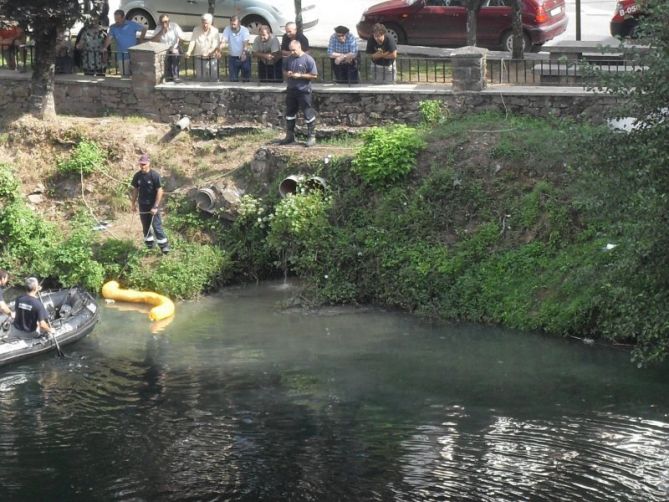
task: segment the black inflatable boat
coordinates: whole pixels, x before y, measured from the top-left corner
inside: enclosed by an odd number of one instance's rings
[[[98,305],[95,298],[86,291],[80,288],[72,288],[48,292],[41,294],[41,298],[49,315],[50,322],[55,330],[54,336],[28,337],[14,337],[10,328],[10,319],[0,313],[0,366],[2,366],[40,354],[56,350],[55,336],[60,348],[75,342],[90,333],[99,319]],[[13,301],[8,304],[13,308]]]

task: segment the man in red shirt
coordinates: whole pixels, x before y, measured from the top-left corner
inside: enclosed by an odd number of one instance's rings
[[[16,50],[21,45],[24,35],[24,31],[14,22],[10,22],[0,25],[0,51],[1,55],[0,60],[3,60],[9,69],[14,70],[16,69]]]

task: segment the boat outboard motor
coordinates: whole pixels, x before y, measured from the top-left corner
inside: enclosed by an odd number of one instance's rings
[[[72,314],[72,306],[68,304],[64,304],[60,307],[59,314],[59,318],[61,319],[65,319],[69,318]]]

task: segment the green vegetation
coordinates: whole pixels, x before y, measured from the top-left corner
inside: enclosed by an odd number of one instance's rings
[[[614,343],[635,344],[633,356],[640,365],[663,359],[667,351],[669,284],[667,277],[666,238],[658,219],[649,218],[667,204],[664,194],[652,193],[637,155],[607,129],[568,121],[529,119],[485,114],[446,121],[436,118],[436,109],[425,108],[434,112],[433,127],[420,130],[405,128],[376,129],[365,137],[366,143],[353,159],[337,159],[314,168],[318,175],[326,171],[332,194],[300,193],[275,203],[246,196],[241,216],[230,228],[222,228],[221,242],[245,277],[266,277],[285,267],[308,282],[315,297],[326,303],[354,302],[377,303],[436,317],[496,323],[527,330],[540,330],[555,334],[606,339]],[[645,167],[651,160],[646,156],[640,156]],[[644,185],[630,191],[633,182]]]
[[[110,239],[99,245],[97,235],[94,231],[95,222],[83,211],[68,220],[68,227],[65,232],[51,223],[44,220],[26,205],[19,193],[20,186],[11,169],[5,165],[0,165],[0,267],[10,270],[13,277],[18,279],[32,275],[47,279],[47,284],[64,286],[81,285],[93,291],[98,291],[105,280],[117,279],[126,287],[154,290],[175,298],[191,298],[227,280],[232,267],[226,255],[219,247],[204,243],[189,243],[176,238],[172,239],[173,252],[167,257],[159,257],[129,241]]]
[[[386,128],[373,128],[364,135],[365,143],[358,152],[352,165],[355,172],[368,184],[379,186],[396,182],[403,178],[413,169],[417,152],[424,147],[424,142],[416,129],[402,125]]]
[[[106,153],[95,142],[86,140],[81,140],[74,149],[69,158],[59,161],[57,165],[58,171],[63,174],[89,175],[96,171],[101,169],[106,161]]]
[[[444,113],[444,104],[439,100],[425,100],[419,102],[419,110],[423,124],[429,126],[433,126],[444,121],[446,117]]]

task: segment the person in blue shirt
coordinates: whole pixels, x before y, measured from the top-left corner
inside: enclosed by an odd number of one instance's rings
[[[286,122],[286,137],[278,143],[285,146],[295,141],[294,134],[298,110],[302,109],[308,129],[308,138],[305,144],[308,147],[315,145],[315,127],[316,113],[312,105],[312,92],[311,81],[318,78],[318,74],[316,64],[313,58],[302,50],[301,43],[297,40],[293,40],[289,45],[291,56],[283,60],[283,72],[287,85],[285,118]]]
[[[133,46],[137,45],[137,32],[141,32],[139,40],[143,41],[146,35],[147,27],[136,22],[125,19],[125,12],[119,9],[114,12],[115,23],[109,27],[109,35],[106,40],[102,50],[103,58],[106,58],[106,52],[110,45],[112,39],[116,41],[117,58],[118,68],[123,76],[130,76],[130,63],[128,49]]]
[[[225,28],[220,38],[221,40],[218,51],[220,54],[227,45],[228,51],[229,80],[233,82],[239,81],[239,74],[241,69],[242,80],[247,83],[250,79],[251,71],[250,44],[250,33],[247,27],[241,25],[239,18],[236,16],[231,16],[229,26]]]
[[[352,34],[348,28],[344,26],[338,26],[334,29],[335,33],[330,37],[327,52],[330,59],[335,81],[338,83],[357,83],[359,79],[357,63],[358,45],[356,37]]]

